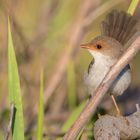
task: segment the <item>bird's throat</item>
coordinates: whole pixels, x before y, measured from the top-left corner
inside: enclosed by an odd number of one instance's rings
[[[107,65],[109,67],[113,65],[116,61],[117,60],[109,56],[105,55],[102,54],[102,53],[94,51],[90,51],[89,49],[89,51],[94,58],[94,65],[104,65],[102,66]]]

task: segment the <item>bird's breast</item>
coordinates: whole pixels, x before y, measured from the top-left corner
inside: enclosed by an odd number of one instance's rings
[[[94,51],[93,55],[95,59],[94,58],[94,63],[90,63],[90,66],[86,73],[85,72],[84,79],[86,85],[87,85],[89,92],[89,93],[93,95],[94,92],[100,84],[109,70],[110,70],[111,66],[115,64],[117,60],[118,59],[113,59],[105,55],[99,53],[95,53]],[[110,92],[115,95],[120,95],[126,90],[129,85],[131,81],[131,73],[129,65],[127,65],[121,72],[116,79],[112,85],[109,92]]]
[[[116,62],[116,60],[112,60],[107,57],[107,58],[96,59],[93,64],[94,65],[90,66],[88,71],[86,73],[85,71],[84,79],[85,83],[87,86],[89,90],[89,92],[94,92],[94,91],[98,86],[101,82],[109,70],[112,65]]]
[[[93,95],[93,94],[104,78],[107,73],[110,69],[113,64],[116,64],[114,63],[118,60],[105,58],[101,60],[99,59],[95,60],[95,61],[87,72],[85,72],[84,79],[86,86],[88,87],[89,93]],[[116,79],[112,85],[109,91],[112,94],[117,95],[121,95],[128,87],[131,81],[131,73],[129,65],[127,65],[121,72]]]

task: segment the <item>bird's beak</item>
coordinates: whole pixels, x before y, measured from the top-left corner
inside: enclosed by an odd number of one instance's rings
[[[90,49],[90,45],[88,44],[81,44],[81,46],[80,44],[81,48]]]

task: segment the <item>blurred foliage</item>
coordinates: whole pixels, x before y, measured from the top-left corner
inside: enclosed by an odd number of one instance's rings
[[[130,5],[127,11],[127,13],[131,14],[132,15],[133,15],[137,6],[139,2],[139,0],[133,0]]]
[[[70,109],[74,109],[76,106],[76,83],[75,68],[75,64],[73,60],[71,60],[68,65],[67,68],[67,77],[68,81],[67,79],[68,86],[67,84],[68,88],[68,102]]]
[[[39,105],[38,117],[37,128],[37,133],[36,131],[37,135],[36,139],[38,140],[42,140],[43,136],[43,128],[44,114],[44,97],[43,99],[44,91],[44,81],[43,77],[44,77],[43,71],[41,71],[40,78],[40,90]]]
[[[33,119],[36,114],[38,108],[37,104],[39,100],[40,80],[40,73],[42,66],[44,69],[44,81],[45,83],[44,88],[46,87],[51,77],[55,74],[53,70],[57,70],[56,66],[59,60],[64,54],[65,46],[69,46],[68,39],[73,35],[71,31],[72,27],[76,22],[76,21],[80,7],[83,4],[84,0],[76,0],[78,1],[70,0],[25,0],[27,1],[19,0],[14,0],[10,1],[6,0],[0,0],[0,15],[1,19],[0,24],[0,90],[0,126],[0,136],[5,134],[5,129],[8,123],[8,119],[5,119],[7,115],[3,115],[3,112],[7,112],[7,108],[9,108],[9,104],[7,95],[8,91],[7,71],[7,10],[10,9],[9,12],[11,19],[11,23],[13,39],[16,54],[19,67],[19,73],[21,81],[21,86],[23,99],[23,103],[25,123],[25,129],[28,125]],[[78,45],[76,54],[73,58],[72,63],[71,61],[67,67],[67,73],[64,74],[62,80],[59,84],[53,95],[49,101],[49,106],[45,110],[46,117],[44,117],[44,133],[54,132],[61,133],[60,130],[63,130],[66,126],[65,132],[68,128],[74,121],[73,114],[76,116],[79,114],[77,110],[83,101],[87,100],[88,96],[87,91],[84,85],[83,78],[84,71],[86,70],[91,60],[91,56],[88,52],[81,50]],[[131,0],[123,1],[119,4],[105,11],[104,14],[96,18],[91,25],[87,28],[87,32],[84,34],[84,38],[81,39],[81,43],[89,42],[91,39],[100,34],[100,23],[105,17],[108,12],[113,9],[117,9],[127,11]],[[131,86],[131,93],[135,92],[132,90],[136,87],[139,87],[140,83],[140,75],[139,71],[140,67],[139,63],[140,55],[137,55],[133,61],[132,69],[133,75],[133,80]],[[104,4],[112,0],[94,0],[93,4],[93,11],[99,8]],[[34,132],[34,126],[26,138],[26,139],[33,138],[37,135]],[[135,15],[138,19],[140,16],[140,11],[138,6]],[[53,139],[55,139],[53,135],[46,134],[47,138],[50,137]],[[131,102],[131,106],[135,104]],[[110,104],[106,106],[111,106]],[[6,120],[2,122],[1,120]],[[68,125],[69,120],[71,120]]]

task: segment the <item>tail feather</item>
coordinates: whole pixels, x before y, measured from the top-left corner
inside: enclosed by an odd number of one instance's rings
[[[126,32],[127,26],[131,18],[130,15],[127,15],[124,13],[125,14],[124,17],[122,28],[122,30],[119,35],[118,37],[118,41],[122,42],[120,41],[124,40],[121,38],[124,38]]]
[[[118,14],[118,18],[116,22],[117,22],[115,27],[116,29],[114,34],[114,38],[117,38],[120,39],[118,38],[121,33],[120,30],[121,29],[123,28],[124,21],[125,13],[124,12],[120,12],[122,13]]]
[[[117,23],[118,16],[118,12],[115,10],[114,9],[113,13],[112,26],[112,30],[110,27],[111,32],[110,36],[114,37],[115,35],[115,33],[117,25],[118,21]]]
[[[112,20],[114,17],[113,18],[113,13],[110,13],[108,16],[108,18],[106,18],[107,23],[110,28],[113,28],[113,24]],[[112,35],[111,34],[111,30],[109,30],[108,33],[109,33],[108,36]]]
[[[124,44],[135,34],[137,30],[136,31],[136,27],[137,21],[132,16],[122,11],[113,10],[113,11],[109,13],[105,20],[101,23],[101,27],[102,35],[104,35],[114,38],[121,43]]]
[[[107,22],[103,21],[101,24],[102,28],[101,26],[102,31],[101,29],[102,35],[110,36],[109,35],[109,24],[108,26]]]
[[[123,41],[126,42],[128,40],[130,39],[128,38],[131,38],[137,30],[135,28],[137,21],[132,18],[131,19],[129,23],[125,34],[126,34]]]

